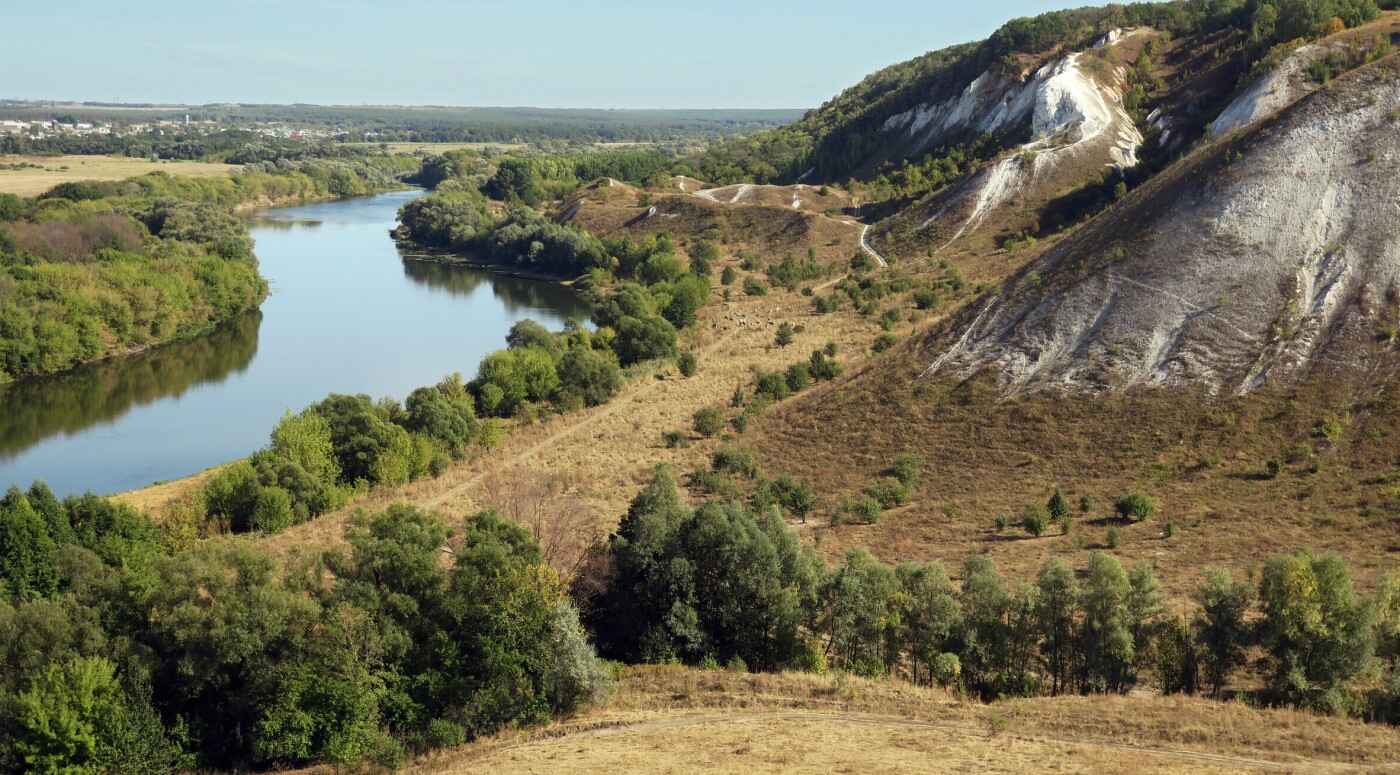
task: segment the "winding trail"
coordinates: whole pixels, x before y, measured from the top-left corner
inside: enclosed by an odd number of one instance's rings
[[[868,255],[874,259],[881,267],[888,267],[887,261],[876,251],[870,245],[867,238],[867,234],[871,227],[871,224],[864,224],[859,239],[860,248]]]

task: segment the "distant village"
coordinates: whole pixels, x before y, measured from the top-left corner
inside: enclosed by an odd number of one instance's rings
[[[295,126],[284,122],[268,121],[239,124],[209,120],[193,120],[186,114],[182,120],[166,119],[142,122],[67,122],[56,119],[32,120],[0,119],[0,135],[20,135],[34,141],[67,136],[141,136],[152,134],[157,136],[178,135],[207,135],[236,130],[247,131],[273,138],[296,140],[327,140],[347,136],[345,131],[333,128],[311,128]]]

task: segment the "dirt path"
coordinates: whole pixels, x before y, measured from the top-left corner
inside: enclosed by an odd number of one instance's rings
[[[863,226],[859,239],[859,243],[862,250],[871,257],[882,267],[887,267],[888,263],[880,254],[871,247],[867,239],[868,232],[871,227],[870,223]]]
[[[687,715],[676,717],[633,721],[625,720],[604,720],[572,728],[545,730],[535,738],[518,743],[469,751],[459,761],[432,769],[438,772],[473,772],[481,759],[565,738],[572,740],[618,735],[668,731],[707,725],[749,725],[768,722],[787,724],[834,724],[913,729],[936,729],[943,733],[965,739],[997,739],[1042,745],[1092,747],[1194,763],[1218,765],[1256,771],[1297,771],[1301,768],[1313,772],[1352,770],[1354,766],[1344,763],[1299,759],[1283,762],[1174,748],[1164,748],[1088,738],[991,732],[985,725],[947,721],[941,722],[871,714],[853,713],[836,714],[775,710],[766,712],[728,713],[720,715]]]

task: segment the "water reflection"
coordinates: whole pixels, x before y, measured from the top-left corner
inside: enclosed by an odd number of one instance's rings
[[[53,377],[27,380],[0,389],[0,460],[9,459],[46,438],[60,433],[69,434],[120,418],[133,408],[169,397],[178,398],[194,385],[215,384],[247,368],[257,353],[261,313],[253,311],[220,328],[208,336],[163,346],[138,355],[91,364]]]
[[[473,267],[405,256],[403,262],[404,274],[414,282],[458,296],[468,297],[474,295],[485,285],[510,313],[527,312],[531,310],[548,309],[566,318],[585,319],[590,315],[589,307],[576,292],[561,284],[508,276]]]
[[[246,455],[267,442],[268,432],[284,412],[299,410],[333,392],[402,397],[457,370],[469,376],[483,355],[504,345],[505,335],[516,321],[529,316],[552,328],[589,311],[570,289],[555,283],[507,277],[467,267],[407,261],[390,236],[398,208],[421,192],[405,191],[367,198],[270,211],[253,217],[251,230],[262,270],[273,288],[260,313],[209,337],[94,366],[53,379],[16,385],[0,396],[0,487],[44,478],[58,494],[122,491],[181,476]]]

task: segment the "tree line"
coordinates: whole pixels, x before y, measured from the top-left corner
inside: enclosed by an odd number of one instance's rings
[[[213,328],[259,307],[268,289],[259,272],[246,226],[231,212],[238,204],[361,195],[398,186],[398,178],[413,161],[381,159],[281,161],[256,164],[226,178],[188,178],[156,173],[116,182],[83,181],[64,183],[30,200],[0,193],[0,383],[63,371],[80,364],[210,332]]]
[[[1045,563],[1033,581],[1007,580],[985,556],[967,559],[956,584],[939,562],[889,565],[858,549],[828,568],[799,539],[783,517],[797,513],[780,493],[802,492],[802,486],[757,488],[750,498],[726,498],[688,507],[668,469],[659,468],[605,544],[597,547],[571,589],[602,656],[627,662],[683,662],[694,665],[741,665],[754,670],[842,670],[868,676],[901,675],[915,682],[951,687],[984,699],[1052,694],[1122,693],[1149,681],[1167,693],[1225,693],[1241,670],[1253,666],[1264,681],[1260,690],[1235,689],[1262,702],[1400,723],[1400,575],[1391,575],[1369,599],[1355,591],[1347,564],[1335,555],[1293,554],[1270,558],[1252,582],[1212,570],[1192,595],[1193,609],[1181,615],[1168,612],[1151,565],[1124,566],[1108,552],[1093,552],[1082,570],[1056,558]],[[734,450],[715,453],[718,470],[753,470]]]

